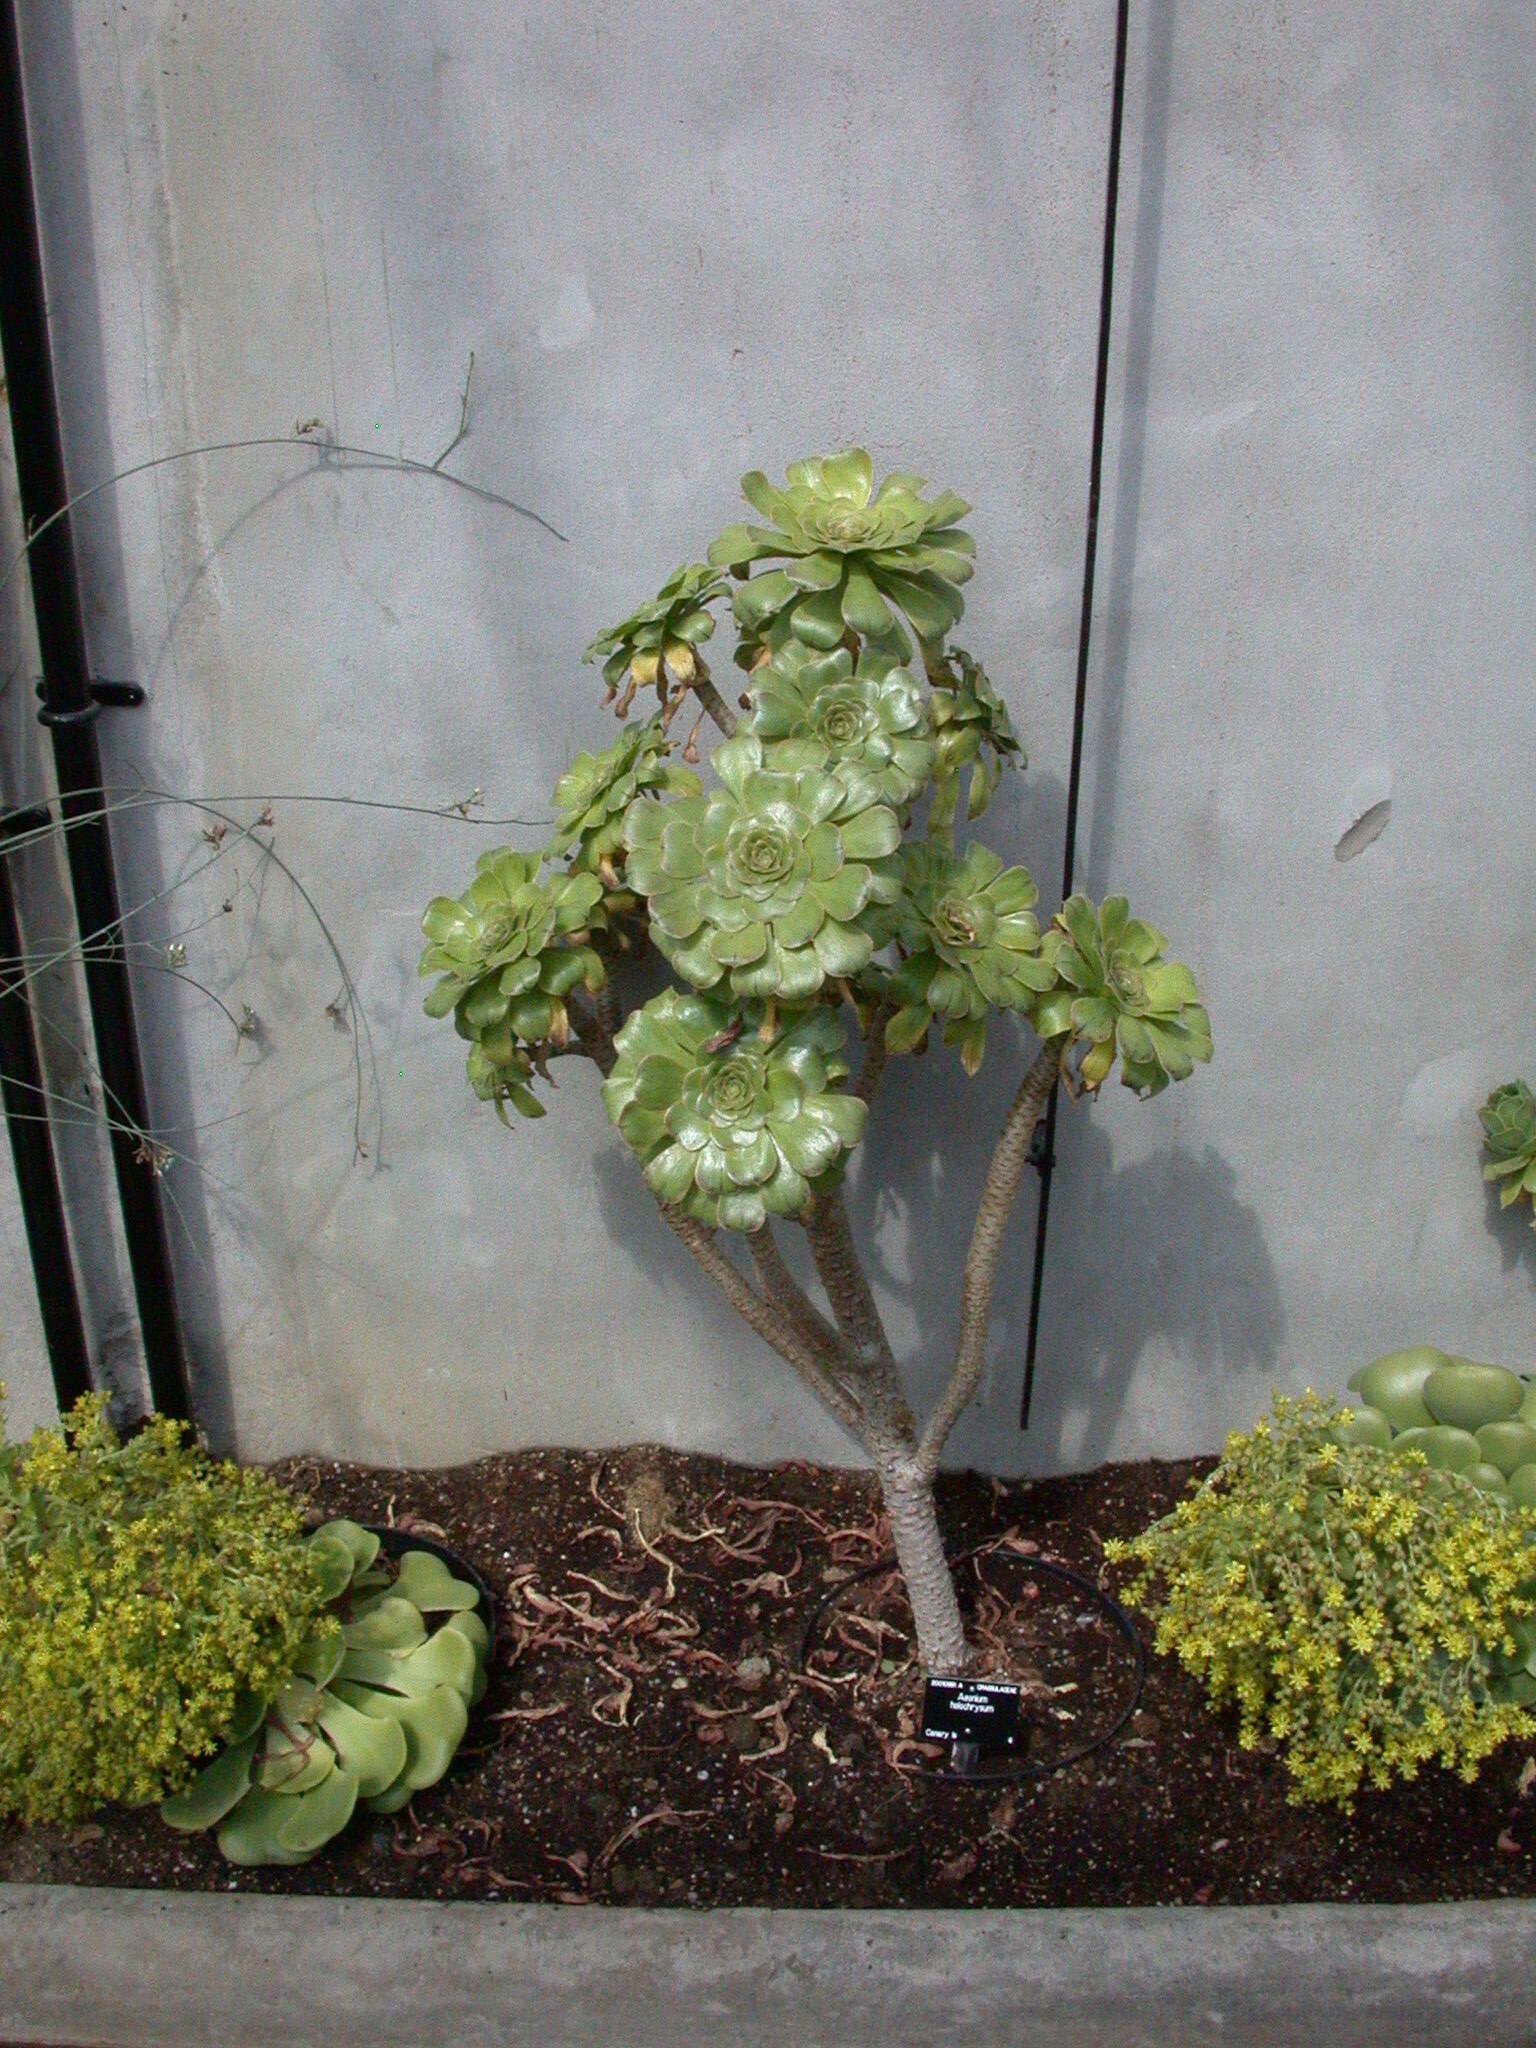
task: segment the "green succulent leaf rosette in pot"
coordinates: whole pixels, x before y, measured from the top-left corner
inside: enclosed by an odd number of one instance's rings
[[[934,1018],[942,1021],[947,1042],[960,1044],[964,1066],[974,1074],[983,1054],[986,1013],[991,1008],[1027,1010],[1056,983],[1054,968],[1042,957],[1040,929],[1032,908],[1038,897],[1034,883],[1023,867],[1007,868],[991,849],[973,844],[960,855],[935,842],[919,842],[908,847],[896,931],[905,956],[887,984],[888,999],[897,1005],[885,1028],[890,1050],[907,1051],[922,1043]]]
[[[585,872],[539,878],[543,855],[496,849],[480,856],[473,882],[461,898],[435,897],[421,919],[427,943],[418,972],[442,976],[424,999],[427,1013],[438,1018],[452,1013],[460,1036],[472,1042],[467,1071],[478,1096],[495,1102],[503,1117],[507,1101],[527,1117],[544,1114],[528,1083],[537,1063],[525,1048],[566,1042],[570,1031],[564,999],[578,984],[592,992],[605,984],[605,970],[599,955],[583,936],[604,892],[601,879]]]
[[[904,809],[931,776],[935,757],[921,685],[908,669],[890,655],[863,649],[856,663],[846,647],[823,652],[791,639],[753,673],[751,728],[763,743],[766,765],[777,768],[795,762],[835,765],[846,786],[866,801]]]
[[[222,1750],[184,1790],[161,1804],[162,1819],[183,1833],[216,1829],[220,1850],[233,1864],[286,1866],[306,1862],[345,1828],[359,1803],[387,1815],[442,1777],[462,1741],[470,1709],[486,1692],[490,1636],[477,1608],[478,1588],[455,1575],[434,1551],[410,1550],[386,1569],[378,1534],[341,1518],[315,1532],[308,1545],[328,1576],[329,1609],[304,1645],[293,1673],[270,1697],[249,1697]]]
[[[1155,928],[1130,916],[1125,897],[1108,897],[1098,908],[1084,895],[1069,897],[1040,945],[1057,986],[1036,1003],[1033,1022],[1042,1039],[1068,1034],[1085,1047],[1078,1070],[1079,1083],[1090,1092],[1101,1085],[1119,1054],[1123,1084],[1143,1096],[1156,1095],[1171,1081],[1187,1078],[1196,1062],[1208,1061],[1213,1053],[1209,1020],[1188,967],[1163,959],[1164,938]]]
[[[1483,1174],[1488,1181],[1501,1181],[1500,1206],[1509,1207],[1525,1194],[1536,1204],[1536,1094],[1524,1080],[1517,1080],[1495,1088],[1479,1111],[1487,1159]],[[1532,1224],[1536,1227],[1536,1207]]]
[[[874,491],[869,453],[856,447],[838,455],[790,464],[785,487],[777,487],[759,470],[742,477],[742,493],[766,523],[730,526],[708,549],[709,563],[742,576],[753,563],[772,560],[784,564],[740,582],[732,597],[737,620],[747,637],[773,642],[780,623],[807,645],[831,650],[850,632],[905,660],[912,650],[901,616],[933,659],[964,610],[959,588],[973,573],[974,543],[957,524],[970,507],[951,491],[926,501],[922,477],[894,472]]]
[[[902,833],[895,811],[880,805],[863,805],[834,770],[811,767],[780,773],[766,766],[762,741],[743,731],[716,751],[712,761],[721,783],[706,793],[662,804],[636,801],[626,815],[627,880],[648,901],[651,937],[679,974],[698,989],[726,986],[739,998],[804,1002],[831,980],[857,974],[868,964],[876,943],[864,921],[900,892],[894,855]]]
[[[596,872],[612,885],[617,880],[615,861],[622,858],[624,816],[631,802],[639,795],[661,796],[697,793],[702,784],[692,771],[670,759],[671,745],[659,720],[628,724],[613,745],[599,753],[579,752],[555,786],[556,830],[548,848],[551,855],[570,855],[572,869]]]
[[[726,584],[717,569],[705,564],[683,564],[669,576],[654,599],[637,607],[629,616],[594,637],[583,657],[588,664],[599,660],[610,697],[618,695],[622,715],[636,686],[655,686],[664,697],[668,671],[679,685],[692,683],[698,668],[697,650],[714,632],[714,619],[708,608],[723,592]]]
[[[751,1232],[771,1215],[799,1216],[817,1187],[827,1184],[862,1133],[867,1108],[861,1099],[834,1090],[848,1072],[842,1030],[835,1012],[821,1006],[781,1024],[766,1040],[732,1005],[702,995],[668,989],[632,1014],[617,1035],[615,1064],[602,1089],[607,1114],[641,1161],[647,1181],[660,1200],[707,1224]]]

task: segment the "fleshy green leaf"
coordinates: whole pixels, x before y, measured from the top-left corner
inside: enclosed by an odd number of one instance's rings
[[[453,1574],[445,1563],[434,1553],[423,1550],[409,1550],[401,1556],[394,1591],[425,1613],[456,1612],[472,1609],[478,1604],[478,1591],[472,1583]]]
[[[386,1790],[404,1770],[407,1758],[407,1740],[398,1722],[362,1713],[338,1695],[328,1695],[319,1712],[319,1724],[333,1746],[341,1767],[355,1776],[358,1796],[372,1797]]]
[[[255,1733],[231,1745],[202,1770],[183,1791],[161,1803],[161,1818],[171,1827],[184,1832],[204,1831],[220,1822],[251,1789],[251,1769],[257,1743]]]

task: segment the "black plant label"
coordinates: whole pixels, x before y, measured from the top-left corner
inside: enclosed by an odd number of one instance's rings
[[[1022,1695],[1017,1687],[997,1681],[929,1678],[925,1687],[921,1731],[925,1740],[963,1742],[977,1745],[982,1756],[1005,1756],[1018,1744]]]

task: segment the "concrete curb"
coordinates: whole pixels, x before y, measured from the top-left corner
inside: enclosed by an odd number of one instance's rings
[[[945,1912],[577,1909],[0,1886],[0,2039],[14,2043],[156,2048],[626,2048],[831,2048],[962,2042],[969,2048],[1238,2048],[1326,2039],[1327,2048],[1378,2048],[1394,2039],[1417,2048],[1529,2048],[1536,2040],[1536,1902],[1510,1901],[1445,1906]]]

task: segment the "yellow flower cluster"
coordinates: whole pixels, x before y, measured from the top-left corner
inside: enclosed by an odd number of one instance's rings
[[[1536,1684],[1524,1667],[1536,1641],[1532,1545],[1536,1511],[1518,1508],[1414,1457],[1336,1441],[1345,1410],[1310,1393],[1297,1400],[1275,1396],[1272,1413],[1245,1435],[1230,1436],[1217,1469],[1168,1516],[1131,1541],[1105,1544],[1108,1561],[1140,1568],[1124,1597],[1156,1618],[1155,1643],[1205,1684],[1214,1705],[1237,1704],[1241,1745],[1251,1749],[1267,1739],[1284,1744],[1292,1802],[1336,1802],[1348,1810],[1363,1783],[1379,1789],[1435,1760],[1470,1782],[1484,1759],[1506,1739],[1536,1735]]]
[[[39,1431],[26,1444],[0,1446],[0,1811],[31,1821],[76,1819],[107,1801],[135,1805],[159,1799],[186,1781],[196,1761],[218,1747],[245,1691],[268,1695],[284,1681],[322,1603],[318,1568],[303,1544],[299,1503],[271,1479],[210,1458],[175,1424],[159,1419],[120,1443],[95,1395],[79,1402],[59,1428]]]

